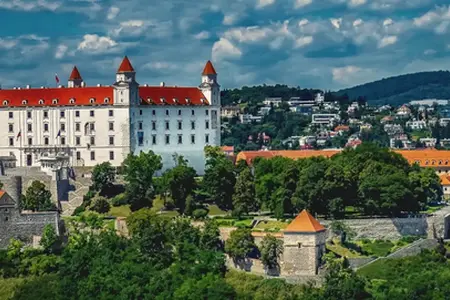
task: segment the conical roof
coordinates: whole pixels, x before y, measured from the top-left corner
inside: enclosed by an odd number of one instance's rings
[[[127,56],[125,56],[117,72],[117,73],[128,72],[134,72],[134,69],[131,64]]]
[[[202,73],[202,75],[217,75],[217,74],[210,60],[208,60],[206,64]]]
[[[325,227],[322,226],[319,221],[314,218],[310,213],[305,210],[304,210],[285,228],[284,232],[320,232],[326,230]]]
[[[70,75],[69,80],[70,81],[76,80],[80,80],[81,79],[82,81],[82,78],[76,66],[75,65]]]

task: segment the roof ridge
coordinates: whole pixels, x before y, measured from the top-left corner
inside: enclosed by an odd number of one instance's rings
[[[308,211],[304,209],[297,216],[286,228],[283,232],[320,232],[325,230],[325,227],[322,226],[319,221],[312,216]]]

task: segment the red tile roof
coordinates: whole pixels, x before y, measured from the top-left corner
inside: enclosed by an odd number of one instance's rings
[[[444,185],[442,186],[446,185],[446,186],[450,185],[450,176],[446,174],[441,174],[443,175],[440,175],[441,183],[441,185]]]
[[[125,56],[117,72],[117,73],[130,72],[134,72],[134,69],[131,64],[127,56]]]
[[[139,87],[139,94],[142,100],[142,104],[165,105],[209,105],[208,101],[202,92],[198,88],[194,87]]]
[[[325,229],[310,213],[305,210],[304,210],[285,228],[284,232],[317,232],[324,231]]]
[[[82,79],[82,78],[76,66],[74,66],[74,67],[69,78],[69,81],[75,80]]]
[[[83,88],[55,88],[33,89],[0,90],[0,106],[16,107],[37,106],[64,106],[87,105],[113,104],[113,87],[85,87]],[[94,99],[93,103],[91,103],[91,99]],[[106,98],[110,99],[105,102]]]
[[[4,190],[0,190],[0,198],[4,197],[3,196],[6,192]]]
[[[217,75],[217,74],[211,62],[211,61],[207,60],[209,61],[207,62],[202,73],[202,75]]]

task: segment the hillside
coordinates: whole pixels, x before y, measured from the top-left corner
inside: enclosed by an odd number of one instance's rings
[[[374,104],[392,104],[396,105],[408,102],[412,100],[429,99],[450,99],[450,71],[437,71],[433,72],[422,72],[392,77],[342,90],[335,93],[341,95],[347,94],[350,99],[355,99],[360,96],[366,98],[369,103]]]

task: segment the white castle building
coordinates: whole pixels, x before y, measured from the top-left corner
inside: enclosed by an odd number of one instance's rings
[[[162,83],[158,86],[139,85],[136,81],[136,73],[129,60],[126,56],[117,71],[115,83],[109,86],[88,87],[83,80],[77,68],[73,68],[67,87],[49,88],[44,87],[38,88],[16,88],[8,90],[0,90],[0,119],[4,123],[0,127],[0,158],[15,161],[16,166],[42,166],[57,158],[65,157],[70,166],[92,166],[107,161],[118,167],[129,153],[152,150],[163,157],[164,170],[174,165],[173,154],[183,155],[199,174],[203,174],[205,165],[204,150],[205,145],[220,145],[220,87],[217,81],[217,74],[211,62],[207,62],[201,76],[201,84],[197,87],[169,87]]]

